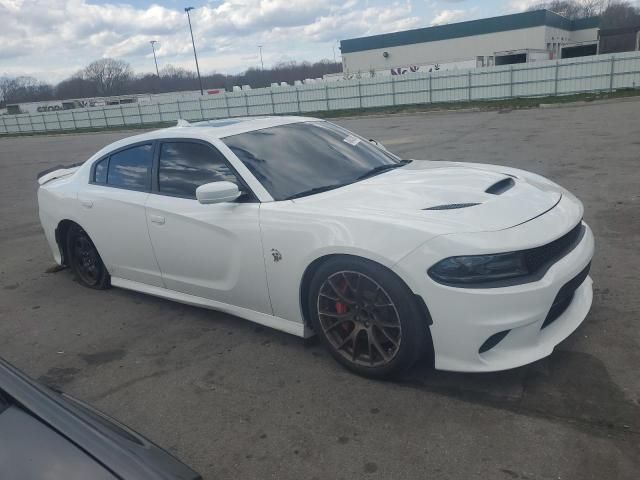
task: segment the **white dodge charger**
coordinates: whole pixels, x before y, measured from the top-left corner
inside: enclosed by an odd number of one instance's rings
[[[70,267],[81,284],[100,290],[111,285],[228,313],[303,337],[317,334],[336,360],[357,373],[377,377],[389,376],[407,368],[422,356],[429,356],[436,369],[473,372],[509,369],[545,357],[585,319],[592,301],[592,282],[588,274],[594,250],[593,232],[582,220],[583,206],[569,191],[538,175],[507,167],[468,163],[401,160],[375,141],[368,140],[326,121],[297,117],[239,118],[189,124],[179,120],[178,126],[127,138],[103,148],[80,166],[58,169],[40,176],[38,195],[40,219],[56,262]]]

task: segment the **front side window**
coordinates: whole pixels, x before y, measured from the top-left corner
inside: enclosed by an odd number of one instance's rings
[[[283,125],[249,132],[227,137],[222,140],[262,184],[275,200],[283,200],[312,193],[324,189],[336,188],[360,180],[370,174],[403,165],[397,157],[360,139],[344,129],[328,122],[318,121]]]
[[[109,185],[124,188],[139,190],[148,190],[150,183],[150,174],[152,165],[153,151],[152,144],[137,146],[120,151],[110,156],[108,164],[108,170],[106,182]],[[98,168],[96,168],[96,182],[97,180]]]
[[[239,185],[237,178],[231,170],[222,154],[210,147],[201,143],[179,142],[166,142],[161,145],[158,176],[158,189],[160,193],[195,199],[196,188],[207,183],[219,181],[228,181]]]

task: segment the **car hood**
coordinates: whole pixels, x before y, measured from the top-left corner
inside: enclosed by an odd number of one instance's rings
[[[560,187],[535,175],[520,171],[498,166],[447,162],[415,161],[406,166],[335,190],[299,199],[295,202],[308,206],[320,208],[325,211],[350,213],[416,221],[439,226],[438,233],[443,233],[502,230],[524,223],[548,211],[558,204],[563,193]]]

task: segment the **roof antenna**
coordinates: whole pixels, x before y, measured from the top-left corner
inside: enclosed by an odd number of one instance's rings
[[[186,120],[182,119],[178,119],[177,122],[176,127],[188,127],[192,125]]]

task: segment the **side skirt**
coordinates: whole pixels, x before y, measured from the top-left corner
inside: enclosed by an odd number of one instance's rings
[[[313,333],[302,323],[295,322],[278,317],[208,299],[142,283],[116,277],[112,277],[111,282],[112,286],[135,291],[159,297],[194,306],[206,308],[234,315],[265,326],[304,338],[311,336]]]

